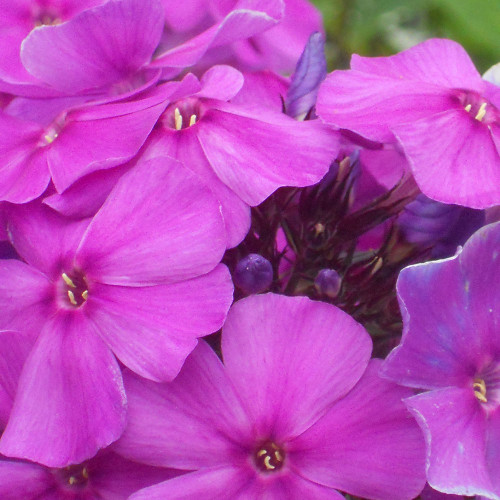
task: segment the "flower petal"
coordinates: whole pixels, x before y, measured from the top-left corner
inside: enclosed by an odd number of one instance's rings
[[[5,428],[12,409],[12,407],[17,390],[19,378],[25,362],[34,344],[34,340],[25,334],[11,331],[0,331],[0,433]]]
[[[188,470],[245,463],[248,457],[245,447],[253,448],[251,424],[225,372],[223,365],[209,346],[202,341],[187,359],[179,375],[173,382],[160,384],[143,379],[128,371],[123,372],[129,402],[128,423],[125,433],[114,446],[118,453],[131,459],[147,464]]]
[[[437,201],[462,205],[474,208],[486,208],[500,203],[500,154],[495,145],[490,128],[476,119],[463,109],[455,108],[436,115],[423,117],[411,123],[399,124],[393,127],[394,133],[400,142],[407,157],[417,184],[424,194]]]
[[[35,500],[39,499],[56,500],[51,495],[50,490],[54,489],[55,483],[52,473],[48,469],[38,464],[0,459],[0,497],[4,500]]]
[[[421,394],[406,400],[406,404],[417,420],[425,434],[427,445],[427,477],[430,485],[440,492],[467,495],[485,495],[491,498],[500,498],[495,494],[485,459],[485,439],[487,427],[487,418],[484,411],[471,388],[455,388],[450,387]]]
[[[11,259],[9,260],[0,260],[0,311],[0,329],[11,329],[37,337],[46,319],[53,311],[54,288],[45,275],[18,260]]]
[[[100,448],[108,445],[120,437],[125,425],[126,400],[119,367],[110,350],[89,327],[88,323],[80,314],[71,312],[67,314],[60,313],[48,321],[25,365],[19,383],[18,390],[9,422],[0,440],[0,452],[6,455],[36,461],[51,467],[64,467],[73,463],[79,463],[95,454]]]
[[[180,500],[198,500],[201,498],[221,498],[219,499],[240,498],[241,493],[246,499],[247,486],[252,480],[252,475],[244,472],[235,467],[227,467],[223,468],[210,468],[199,471],[192,472],[139,491],[131,496],[129,500],[162,500],[169,498]]]
[[[153,131],[148,140],[147,158],[158,156],[170,156],[182,162],[184,166],[197,175],[212,191],[221,204],[222,213],[226,230],[228,249],[238,245],[245,237],[250,227],[251,219],[249,206],[245,203],[217,177],[207,160],[196,135],[196,131],[192,127],[179,131],[167,129],[157,129]]]
[[[233,287],[230,275],[226,267],[220,264],[212,272],[200,277],[174,284],[149,287],[122,287],[97,284],[91,289],[85,312],[94,323],[96,329],[118,358],[129,368],[141,376],[157,381],[167,381],[175,378],[186,358],[197,344],[197,338],[217,331],[222,325],[232,301]]]
[[[198,276],[212,270],[220,261],[226,246],[224,224],[218,203],[209,189],[180,164],[171,158],[156,158],[141,163],[124,175],[118,182],[101,209],[93,219],[82,241],[77,253],[77,261],[91,279],[106,284],[141,286],[170,283]]]
[[[373,141],[386,142],[394,142],[394,137],[390,129],[396,124],[409,122],[444,111],[455,105],[449,90],[429,83],[402,80],[350,70],[348,71],[335,71],[328,76],[321,86],[318,95],[316,111],[322,120],[337,127],[347,129]]]
[[[409,390],[397,386],[378,377],[379,360],[372,360],[365,374],[348,395],[331,407],[327,414],[307,431],[290,443],[290,462],[306,478],[339,489],[352,495],[375,500],[405,500],[416,497],[425,485],[424,459],[425,455],[424,439],[415,421],[411,418],[400,399],[411,394]]]
[[[355,70],[397,79],[421,81],[450,88],[463,88],[480,90],[483,84],[480,76],[468,54],[460,44],[451,40],[434,38],[425,41],[398,54],[388,57],[364,57],[353,55],[351,61],[351,68]]]
[[[254,206],[260,203],[278,188],[284,186],[306,186],[318,182],[326,173],[330,164],[338,153],[338,138],[336,133],[324,127],[317,121],[298,122],[283,114],[268,112],[260,109],[257,113],[242,109],[230,104],[217,103],[216,107],[208,110],[199,124],[198,135],[201,145],[210,164],[219,178],[239,196],[245,203]]]
[[[288,297],[270,294],[249,297],[237,302],[230,311],[222,332],[222,351],[227,372],[255,422],[256,434],[283,440],[296,436],[312,425],[332,403],[343,397],[357,382],[366,368],[371,352],[371,340],[365,330],[349,316],[336,307],[320,302],[314,302],[305,297]]]
[[[59,25],[38,27],[31,32],[21,45],[21,59],[25,67],[32,75],[60,91],[73,94],[89,89],[117,83],[148,63],[160,39],[164,23],[164,12],[160,0],[111,0],[103,5],[83,12],[68,22]]]
[[[185,43],[159,55],[150,65],[154,67],[168,67],[185,68],[193,65],[205,54],[208,49],[222,46],[251,36],[267,29],[278,23],[283,15],[283,3],[279,0],[269,0],[265,2],[258,0],[239,0],[232,11],[220,22]]]
[[[49,208],[37,202],[13,207],[7,212],[7,226],[10,240],[18,253],[29,265],[42,272],[52,279],[58,279],[63,266],[72,266],[73,259],[76,249],[88,224],[88,220],[80,221],[70,220],[61,216]]]

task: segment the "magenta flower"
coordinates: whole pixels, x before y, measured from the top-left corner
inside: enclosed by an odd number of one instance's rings
[[[235,304],[229,314],[222,333],[223,365],[207,344],[201,343],[187,360],[178,377],[170,384],[152,383],[129,372],[124,374],[129,401],[129,422],[124,435],[116,444],[116,451],[131,459],[148,464],[190,471],[186,474],[151,487],[133,495],[131,499],[198,498],[232,498],[343,499],[336,489],[367,498],[385,500],[414,498],[424,486],[423,439],[415,422],[410,419],[400,399],[411,392],[380,379],[377,374],[379,360],[370,361],[371,341],[366,331],[349,316],[333,306],[304,298],[267,294],[248,297]]]
[[[67,21],[82,11],[105,2],[107,0],[21,0],[13,1],[7,0],[1,2],[2,15],[0,19],[0,30],[2,41],[0,48],[0,90],[21,95],[27,94],[58,95],[52,90],[43,88],[40,81],[27,72],[21,62],[20,55],[21,43],[33,29],[40,26],[57,24]]]
[[[367,58],[354,55],[351,61],[351,71],[334,71],[321,87],[318,98],[317,111],[319,116],[327,122],[354,132],[370,140],[384,142],[399,141],[407,157],[416,181],[423,193],[436,201],[464,205],[474,208],[483,208],[500,203],[500,88],[482,79],[464,49],[452,40],[431,39],[397,55],[389,57]]]
[[[175,476],[178,472],[166,469],[147,466],[127,460],[108,449],[100,452],[93,458],[80,464],[72,464],[64,468],[56,469],[26,461],[12,460],[0,456],[0,498],[6,500],[126,500],[131,494],[140,489]],[[23,367],[33,346],[31,337],[16,332],[4,331],[0,333],[0,433],[4,429],[13,404],[19,378]]]
[[[176,97],[179,82],[172,82],[130,99],[99,105],[82,105],[76,108],[63,110],[55,116],[45,115],[42,123],[29,121],[0,112],[0,150],[3,160],[1,168],[0,199],[16,203],[24,203],[34,199],[42,194],[52,179],[57,192],[62,192],[79,178],[97,170],[110,168],[125,162],[134,156],[142,146],[163,110],[165,100],[172,96]]]
[[[282,113],[265,109],[261,106],[236,105],[228,101],[238,94],[244,83],[243,74],[228,66],[214,66],[204,74],[199,83],[193,75],[187,76],[198,83],[198,90],[168,105],[146,143],[145,157],[168,155],[179,160],[209,185],[221,202],[228,234],[229,246],[236,246],[247,233],[250,222],[248,207],[258,205],[280,186],[305,186],[313,184],[321,179],[338,153],[338,134],[317,121],[298,122]]]
[[[118,360],[140,375],[155,380],[170,380],[176,376],[186,357],[196,345],[197,338],[220,329],[232,300],[232,285],[227,268],[219,263],[225,248],[224,227],[219,205],[209,190],[173,159],[157,158],[143,163],[122,177],[92,221],[67,221],[48,208],[34,203],[13,209],[8,215],[8,230],[13,245],[25,262],[17,260],[1,261],[0,272],[1,328],[26,332],[36,341],[22,372],[11,416],[0,442],[0,453],[40,462],[51,467],[61,467],[85,460],[120,436],[125,425],[126,401]]]
[[[165,11],[161,0],[110,0],[102,5],[86,10],[63,24],[39,27],[31,32],[22,44],[20,57],[25,69],[41,83],[44,87],[62,95],[94,92],[115,93],[158,78],[164,68],[168,68],[171,75],[179,73],[185,68],[193,65],[211,48],[217,48],[260,32],[276,24],[282,16],[282,4],[280,0],[269,0],[263,3],[259,0],[239,0],[223,18],[192,39],[173,47],[159,47],[165,23]]]
[[[448,259],[411,266],[402,271],[397,287],[404,320],[404,331],[401,345],[390,354],[383,367],[383,373],[394,381],[407,386],[424,389],[423,393],[406,400],[407,406],[417,419],[424,432],[427,443],[427,477],[430,485],[441,492],[465,495],[480,495],[493,499],[500,499],[500,370],[499,293],[498,282],[500,278],[500,224],[492,224],[482,228],[471,237],[460,254]]]

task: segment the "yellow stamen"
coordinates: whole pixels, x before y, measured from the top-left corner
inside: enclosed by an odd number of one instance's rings
[[[58,136],[58,134],[56,132],[54,135],[46,134],[44,137],[45,141],[49,144],[51,144]]]
[[[77,481],[75,477],[73,476],[71,476],[68,480],[68,482],[70,485],[74,485]]]
[[[264,455],[267,454],[267,450],[263,449],[261,450],[257,453],[257,457],[258,455],[259,457]]]
[[[182,128],[183,123],[183,119],[181,114],[179,108],[175,108],[174,115],[175,122],[175,126],[176,130],[181,130]]]
[[[73,292],[70,290],[67,291],[67,292],[69,300],[70,300],[71,304],[76,305],[74,306],[78,305],[75,299]]]
[[[278,462],[282,462],[283,460],[283,458],[281,454],[277,449],[274,453],[275,457]]]
[[[83,468],[82,472],[82,476],[86,479],[90,478],[89,477],[88,472],[86,468]]]
[[[190,118],[189,126],[191,126],[195,124],[197,119],[197,116],[194,114],[192,114]]]
[[[487,103],[485,102],[483,102],[480,107],[475,117],[476,120],[481,121],[483,121],[482,120],[486,114],[486,109]]]
[[[62,273],[62,277],[65,283],[72,288],[76,288],[76,286],[69,276],[65,273]]]
[[[486,385],[483,379],[476,379],[473,384],[474,394],[478,400],[484,403],[487,403],[486,392]]]
[[[470,104],[466,105],[464,109],[468,112],[470,112],[472,107],[472,106],[473,105]]]
[[[88,296],[88,290],[84,290],[86,291],[83,291],[81,295],[84,300],[87,300]]]
[[[264,464],[265,466],[268,470],[272,470],[277,468],[270,463],[271,458],[270,456],[266,456],[264,460]]]

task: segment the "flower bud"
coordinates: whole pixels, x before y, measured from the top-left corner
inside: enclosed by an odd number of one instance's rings
[[[314,282],[316,288],[318,292],[332,299],[336,298],[340,290],[341,286],[341,277],[335,270],[331,269],[321,269],[318,273]]]
[[[249,254],[249,255],[240,260],[236,266],[233,277],[234,284],[247,293],[253,294],[263,291],[269,287],[273,279],[273,271],[271,263],[259,254]]]

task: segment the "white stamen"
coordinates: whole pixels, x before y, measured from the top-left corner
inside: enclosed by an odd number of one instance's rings
[[[75,477],[73,476],[71,476],[68,480],[68,482],[70,485],[74,485],[77,481]]]
[[[76,288],[76,286],[69,276],[65,273],[62,273],[62,277],[65,283],[72,288]]]
[[[464,109],[468,112],[470,112],[470,111],[472,107],[472,106],[473,105],[469,104],[467,105],[466,105]]]
[[[69,300],[70,300],[71,304],[76,305],[78,305],[75,299],[74,294],[71,290],[68,290],[67,292]]]
[[[197,116],[194,114],[192,114],[190,118],[189,126],[191,126],[195,124],[197,119]]]
[[[480,107],[475,117],[476,120],[481,121],[483,121],[482,120],[486,114],[486,109],[487,103],[485,102],[483,102]]]
[[[175,126],[176,130],[181,130],[182,128],[183,123],[183,119],[181,114],[179,108],[175,108],[174,115],[175,122]]]
[[[264,458],[264,463],[265,467],[269,470],[272,470],[277,468],[270,463],[271,458],[270,456],[266,456],[265,460]]]
[[[84,300],[87,300],[88,296],[88,290],[84,290],[86,291],[83,291],[81,295]]]

